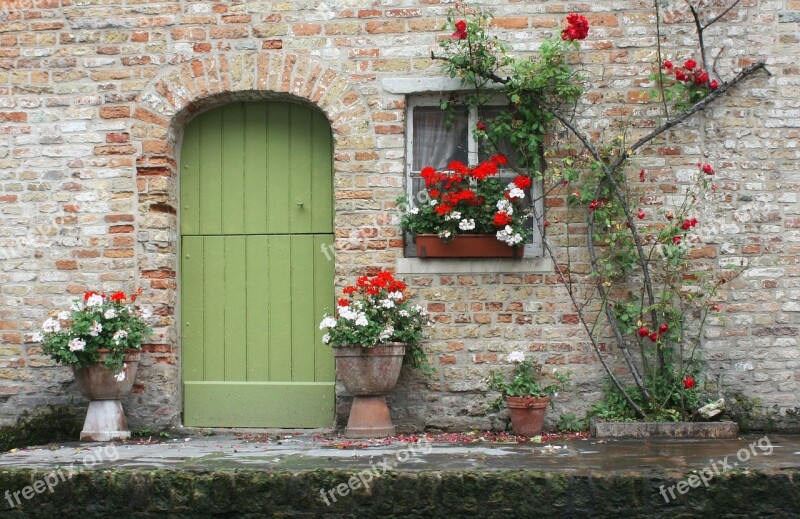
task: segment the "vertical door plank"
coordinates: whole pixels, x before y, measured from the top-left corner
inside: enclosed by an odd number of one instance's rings
[[[311,184],[312,212],[311,233],[333,233],[333,205],[332,138],[330,126],[326,118],[321,114],[314,112],[311,118],[311,132],[310,136],[312,179]]]
[[[203,294],[204,286],[203,237],[184,237],[182,241],[182,309],[182,338],[181,342],[182,352],[182,368],[184,380],[191,381],[203,380],[204,344],[204,299]]]
[[[269,252],[269,236],[247,236],[246,243],[247,299],[246,304],[247,334],[247,381],[269,381],[269,346],[268,342],[270,327],[270,301],[269,292],[271,288],[269,263],[267,260]]]
[[[222,207],[221,200],[223,188],[222,167],[221,132],[221,111],[213,110],[198,117],[197,123],[200,124],[201,133],[200,160],[200,209],[201,213],[200,224],[200,232],[204,235],[217,235],[222,233]]]
[[[293,302],[291,298],[291,248],[290,237],[286,235],[270,236],[268,258],[270,275],[269,282],[269,306],[270,310],[269,319],[269,381],[291,381],[292,347],[292,318]]]
[[[224,237],[214,236],[204,238],[204,303],[205,307],[204,318],[204,380],[212,380],[221,381],[225,379],[225,308],[226,290],[224,274],[225,270]]]
[[[222,142],[221,146],[222,160],[222,230],[223,234],[244,234],[244,195],[245,191],[244,178],[244,146],[243,103],[232,103],[221,108],[222,112]]]
[[[195,235],[200,234],[200,152],[200,126],[196,124],[191,124],[185,129],[179,184],[180,182],[180,204],[181,234],[186,235]]]
[[[225,380],[236,381],[246,380],[247,348],[247,329],[245,316],[247,285],[245,262],[245,236],[225,236],[224,241],[224,250],[225,264],[224,271],[226,296],[225,301]]]
[[[277,102],[270,104],[267,117],[267,156],[269,157],[267,175],[267,234],[285,234],[289,232],[289,185],[290,177],[293,173],[290,166],[290,151],[289,142],[290,132],[289,103]]]
[[[244,234],[266,234],[267,212],[267,148],[266,135],[267,103],[246,103],[243,116],[244,137]]]
[[[291,338],[292,348],[292,381],[314,381],[315,365],[314,345],[316,323],[317,317],[314,313],[314,266],[313,235],[293,235],[291,239],[291,281],[292,321],[291,326],[292,334]]]
[[[333,312],[335,303],[334,280],[333,234],[318,234],[313,236],[314,242],[313,248],[314,268],[314,305],[315,326],[314,349],[315,364],[314,382],[331,382],[335,380],[334,360],[331,347],[321,341],[325,331],[319,329],[318,323],[325,312]]]
[[[308,233],[312,232],[311,226],[313,206],[312,193],[312,179],[311,175],[312,161],[310,135],[311,137],[311,112],[308,108],[297,105],[291,105],[290,114],[289,142],[290,156],[290,212],[289,233]]]

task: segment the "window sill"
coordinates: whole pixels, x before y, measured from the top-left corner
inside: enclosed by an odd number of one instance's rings
[[[533,257],[518,259],[507,258],[489,259],[435,259],[399,258],[396,263],[396,273],[401,274],[530,274],[549,274],[553,272],[553,263],[549,257]]]

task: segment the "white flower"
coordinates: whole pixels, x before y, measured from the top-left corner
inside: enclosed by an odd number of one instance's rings
[[[118,315],[115,309],[111,308],[104,313],[104,318],[107,319],[112,319],[116,317]]]
[[[71,305],[70,307],[71,311],[75,312],[80,311],[83,309],[83,305],[78,301],[74,301]]]
[[[326,316],[322,321],[319,326],[320,330],[328,328],[332,328],[336,326],[337,322],[337,320],[332,317],[328,316]],[[342,312],[340,310],[340,316]]]
[[[94,294],[90,296],[86,302],[87,307],[99,306],[103,304],[104,300],[102,296],[97,294]]]
[[[89,333],[90,336],[97,337],[103,329],[102,324],[96,321],[93,321],[92,326]]]
[[[432,206],[435,206],[437,204],[437,200],[433,199],[435,200],[432,200],[428,203]]]
[[[414,305],[414,306],[412,309],[414,312],[424,316],[425,315],[427,315],[427,313],[425,309],[419,305]]]
[[[43,335],[40,333],[36,332],[31,335],[31,341],[38,343],[41,343],[44,339]]]
[[[70,351],[79,351],[84,350],[86,343],[82,339],[78,338],[73,338],[68,344]]]
[[[445,220],[448,221],[453,220],[457,220],[461,218],[461,213],[457,211],[453,211],[451,212],[445,216]]]
[[[42,327],[44,332],[58,332],[61,330],[61,326],[59,322],[53,318],[49,318],[43,323]]]
[[[407,213],[410,214],[415,215],[419,213],[419,209],[415,206],[412,206],[408,208]]]
[[[448,238],[450,237],[452,233],[448,230],[444,230],[439,233],[439,236],[443,238]]]
[[[343,307],[339,309],[339,316],[347,320],[355,320],[357,317],[357,312],[353,311],[350,307]]]
[[[409,317],[410,314],[409,313],[407,310],[400,310],[399,313],[400,316],[403,317]]]
[[[322,342],[325,344],[329,344],[331,338],[329,334],[324,334],[322,338]]]
[[[390,299],[386,299],[380,301],[381,306],[385,308],[393,308],[395,305],[394,301]]]
[[[389,292],[387,296],[390,299],[397,301],[402,300],[404,296],[402,292],[400,291],[395,291],[393,292]]]
[[[466,231],[475,229],[475,223],[474,219],[464,219],[459,222],[459,228]]]
[[[120,371],[119,373],[115,375],[115,379],[119,382],[121,382],[126,379],[125,374],[125,372],[124,371]]]
[[[509,216],[513,215],[513,207],[511,203],[504,198],[497,202],[497,207],[498,211],[506,212]]]
[[[525,354],[521,351],[512,351],[508,356],[507,361],[510,362],[516,363],[520,363],[525,361]]]
[[[379,336],[380,341],[381,340],[386,340],[390,338],[393,334],[394,333],[394,329],[391,325],[387,325],[387,327],[383,330]]]
[[[128,331],[126,330],[118,330],[113,336],[112,338],[116,344],[119,344],[122,339],[128,336]]]
[[[520,199],[525,199],[525,194],[523,190],[517,187],[514,183],[510,183],[507,188],[509,198]]]
[[[369,322],[366,317],[365,313],[359,313],[355,322],[355,325],[360,326],[366,326],[370,323]]]
[[[68,320],[70,317],[70,313],[67,311],[61,311],[58,315],[58,319],[61,320]]]

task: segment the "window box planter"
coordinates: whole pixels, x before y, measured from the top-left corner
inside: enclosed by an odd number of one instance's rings
[[[450,242],[443,241],[437,234],[421,234],[415,236],[415,241],[418,257],[423,259],[430,258],[522,258],[525,248],[521,246],[514,247],[500,241],[493,234],[470,235],[462,234],[457,236]]]

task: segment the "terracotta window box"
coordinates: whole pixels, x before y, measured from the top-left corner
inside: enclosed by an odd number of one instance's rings
[[[457,236],[451,241],[445,242],[437,235],[431,234],[429,235],[416,235],[415,240],[417,255],[420,259],[433,258],[522,258],[524,253],[524,246],[513,247],[498,240],[495,235],[486,234],[480,235],[472,235],[466,234]]]

